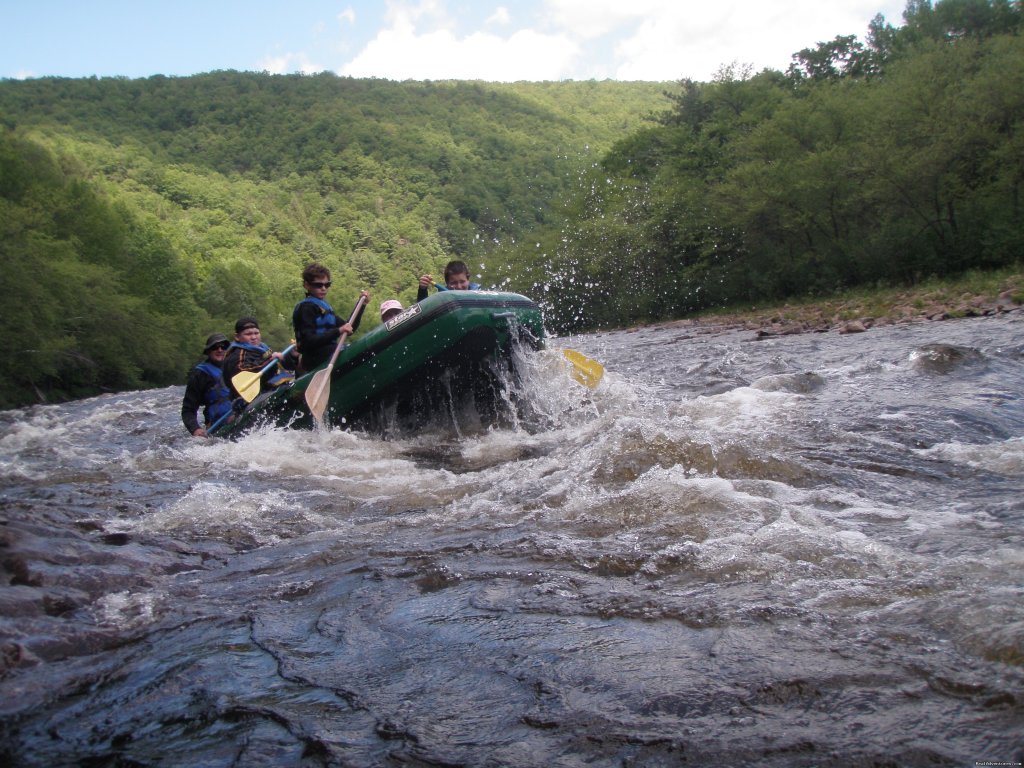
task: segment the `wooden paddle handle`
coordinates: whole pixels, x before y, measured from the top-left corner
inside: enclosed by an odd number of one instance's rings
[[[346,331],[340,335],[334,351],[329,362],[329,367],[333,367],[348,335]],[[367,303],[367,297],[362,293],[348,321],[349,326],[353,324],[361,309]]]

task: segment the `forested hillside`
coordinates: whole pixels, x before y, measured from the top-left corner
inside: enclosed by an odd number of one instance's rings
[[[666,104],[666,84],[609,82],[489,84],[464,82],[426,83],[219,72],[187,78],[109,79],[47,79],[0,82],[0,219],[5,303],[0,322],[4,349],[21,364],[0,384],[0,406],[118,389],[180,382],[210,331],[229,331],[238,315],[255,314],[262,320],[265,338],[279,347],[288,342],[292,306],[302,296],[299,276],[304,263],[318,259],[333,270],[335,306],[346,312],[363,286],[372,290],[375,302],[396,296],[408,303],[414,300],[417,276],[428,270],[439,276],[448,258],[465,258],[482,283],[529,290],[499,255],[503,247],[539,225],[561,227],[554,208],[603,152]],[[377,322],[371,311],[362,328]]]
[[[543,83],[405,82],[227,72],[180,78],[0,81],[0,281],[6,297],[0,317],[0,340],[15,365],[0,385],[0,407],[94,392],[181,382],[208,332],[229,331],[239,314],[257,314],[272,345],[286,344],[302,266],[315,258],[333,269],[333,305],[346,312],[363,286],[380,299],[413,300],[417,276],[457,257],[467,260],[481,284],[524,292],[542,302],[550,329],[561,332],[672,318],[724,304],[817,296],[860,285],[892,285],[1019,263],[1024,249],[1024,48],[1020,0],[910,0],[899,26],[879,17],[865,23],[866,39],[843,35],[796,52],[788,72],[725,66],[712,82],[646,83],[584,82]]]
[[[546,272],[550,295],[560,299],[548,312],[548,322],[562,328],[589,328],[676,317],[716,306],[828,295],[851,287],[907,285],[923,279],[1018,264],[1024,255],[1024,47],[1021,3],[1004,0],[911,0],[899,28],[876,16],[865,42],[845,35],[796,53],[790,70],[753,73],[736,66],[724,69],[712,83],[681,82],[674,90],[671,107],[656,122],[622,139],[583,182],[571,202],[564,226],[541,240],[534,273]]]

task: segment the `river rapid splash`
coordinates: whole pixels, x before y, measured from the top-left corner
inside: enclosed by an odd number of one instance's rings
[[[525,356],[518,386],[530,404],[521,421],[490,430],[451,420],[413,435],[263,430],[233,441],[191,439],[179,423],[180,387],[0,413],[0,541],[4,579],[0,590],[0,757],[10,765],[201,765],[205,766],[556,765],[970,766],[983,761],[1024,762],[1024,318],[1018,315],[887,327],[856,335],[808,334],[753,340],[751,332],[702,333],[668,326],[574,338],[571,344],[606,365],[605,379],[593,392],[575,383],[556,351]]]

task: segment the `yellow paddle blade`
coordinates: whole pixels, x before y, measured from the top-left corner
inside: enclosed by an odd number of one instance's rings
[[[256,397],[260,393],[262,372],[249,372],[243,371],[232,377],[232,384],[236,390],[247,402],[251,403]]]
[[[604,374],[604,369],[601,364],[577,351],[569,349],[562,349],[563,354],[572,366],[571,374],[576,381],[591,389],[595,389],[599,384]]]

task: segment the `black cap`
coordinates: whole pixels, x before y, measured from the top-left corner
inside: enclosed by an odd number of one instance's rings
[[[259,327],[258,321],[253,317],[243,317],[238,320],[235,325],[235,333],[238,334],[247,329],[254,327],[258,329]]]
[[[205,354],[209,352],[211,348],[223,344],[228,345],[229,341],[225,335],[220,333],[214,333],[207,338],[205,348],[204,346],[203,353]]]

